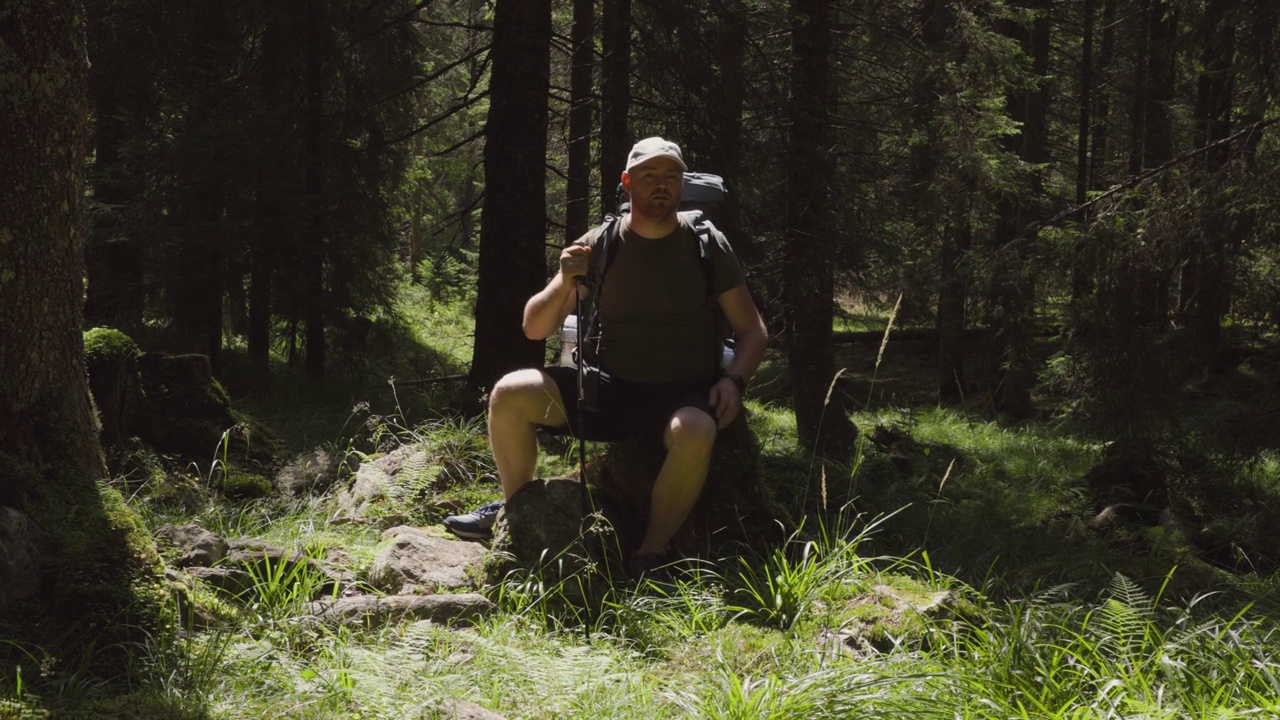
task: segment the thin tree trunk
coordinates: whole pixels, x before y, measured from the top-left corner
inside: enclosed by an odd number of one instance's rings
[[[321,55],[321,38],[324,0],[311,0],[306,15],[306,104],[304,125],[305,145],[304,195],[309,199],[304,222],[304,244],[306,251],[303,268],[305,274],[304,351],[306,373],[312,377],[323,377],[326,369],[325,263],[323,215],[322,211],[324,186],[322,147],[323,131],[323,69]]]
[[[282,222],[285,193],[293,188],[282,187],[281,178],[287,176],[287,168],[274,167],[269,170],[261,167],[256,178],[257,186],[254,199],[254,226],[248,253],[249,273],[247,355],[250,372],[260,379],[265,379],[269,374],[275,276],[282,252],[278,248],[287,241],[293,241],[296,230],[291,223]],[[278,5],[271,5],[266,11],[261,47],[260,100],[266,117],[274,120],[289,112],[282,94],[286,61],[288,19],[286,9]],[[277,154],[278,164],[285,165]]]
[[[1086,203],[1091,186],[1089,153],[1090,145],[1090,133],[1093,126],[1093,60],[1095,0],[1084,0],[1082,11],[1082,45],[1079,81],[1075,203],[1081,207]],[[1090,212],[1086,209],[1081,211],[1079,219],[1080,237],[1076,244],[1076,251],[1071,262],[1072,272],[1072,304],[1077,307],[1091,291],[1092,273],[1092,263],[1089,259],[1093,252],[1089,238]]]
[[[1116,74],[1113,67],[1115,54],[1117,0],[1102,0],[1101,39],[1098,55],[1092,64],[1092,76],[1096,79],[1091,94],[1094,100],[1091,125],[1088,175],[1089,189],[1094,190],[1107,187],[1111,180],[1109,176],[1112,128],[1111,110]],[[1088,298],[1096,298],[1109,292],[1108,277],[1101,271],[1114,260],[1114,248],[1105,243],[1090,243],[1076,263],[1084,263],[1083,277],[1074,278],[1073,289],[1083,287],[1084,293],[1072,293],[1078,302],[1076,315],[1082,317],[1090,311],[1082,306]],[[1090,233],[1090,213],[1086,213],[1083,232]]]
[[[732,243],[736,254],[746,267],[754,266],[759,256],[755,241],[743,231],[741,200],[738,193],[733,191],[734,183],[743,178],[745,170],[743,160],[744,143],[743,116],[746,91],[746,79],[743,64],[747,40],[744,27],[747,13],[740,0],[728,0],[725,4],[725,16],[721,20],[718,32],[716,57],[719,64],[719,72],[712,92],[714,112],[715,134],[711,140],[709,156],[713,169],[728,179],[731,191],[716,217],[717,223]],[[757,303],[762,301],[761,295],[756,294]]]
[[[409,253],[408,262],[411,281],[416,284],[421,281],[421,274],[420,267],[423,257],[422,226],[423,213],[422,206],[424,195],[424,190],[420,181],[414,181],[413,189],[411,195],[409,213]]]
[[[630,108],[631,0],[602,0],[602,44],[603,56],[601,64],[600,185],[603,212],[615,212],[617,203],[617,189],[632,140],[628,123]]]
[[[571,34],[572,52],[570,90],[568,169],[566,206],[566,244],[575,240],[586,232],[590,224],[591,190],[591,171],[590,158],[592,118],[593,114],[592,77],[594,50],[594,0],[573,0],[573,24]]]
[[[1228,162],[1229,147],[1218,146],[1205,153],[1205,191],[1210,197],[1202,213],[1200,234],[1183,269],[1180,314],[1191,329],[1204,356],[1216,363],[1222,344],[1221,321],[1227,310],[1227,303],[1233,278],[1228,277],[1228,251],[1232,220],[1224,209],[1227,200],[1220,191],[1224,181],[1219,175]],[[1230,135],[1233,103],[1233,69],[1236,40],[1237,0],[1210,0],[1205,9],[1205,21],[1213,24],[1205,36],[1196,102],[1196,146],[1205,147]]]
[[[971,246],[971,229],[964,209],[958,209],[953,213],[960,216],[952,219],[943,230],[940,254],[940,285],[936,323],[938,334],[938,392],[940,402],[953,404],[963,401],[965,390],[965,362],[966,344],[964,334],[966,322],[966,305],[969,289],[969,275],[964,260]]]
[[[798,435],[801,441],[823,457],[841,457],[851,452],[857,433],[836,394],[827,394],[835,375],[832,335],[834,314],[834,277],[828,253],[823,249],[831,230],[831,205],[827,188],[834,171],[828,151],[833,100],[829,85],[832,68],[832,0],[794,0],[791,5],[792,37],[792,96],[787,104],[791,124],[787,173],[787,231],[782,262],[783,298],[787,320],[787,349]]]
[[[1037,235],[1026,231],[1039,217],[1044,189],[1040,171],[1032,168],[1027,188],[1015,196],[1006,194],[998,204],[999,217],[995,238],[1004,269],[998,275],[996,294],[1002,311],[995,339],[995,358],[1000,368],[997,398],[998,408],[1008,416],[1019,419],[1029,418],[1034,412],[1031,394],[1036,378],[1036,364],[1033,351],[1036,280],[1032,259]],[[1047,161],[1047,124],[1048,92],[1043,81],[1047,77],[1050,42],[1050,0],[1039,0],[1030,6],[1037,14],[1030,28],[1011,31],[1031,61],[1033,74],[1042,80],[1038,88],[1021,92],[1009,98],[1011,117],[1021,123],[1021,132],[1011,137],[1006,147],[1034,168]]]
[[[95,216],[86,250],[88,263],[86,314],[91,324],[133,331],[141,327],[145,301],[143,241],[124,219],[129,205],[137,201],[137,187],[120,153],[121,146],[128,140],[129,126],[120,107],[119,88],[112,86],[101,90],[95,106],[96,121],[94,135],[94,198],[101,208]]]
[[[1137,171],[1158,166],[1173,158],[1173,104],[1176,98],[1176,9],[1165,3],[1152,0],[1146,5],[1144,57],[1143,64],[1146,71],[1141,98],[1141,150],[1136,163]],[[1172,282],[1176,267],[1172,253],[1148,253],[1132,266],[1133,320],[1140,326],[1159,328],[1166,326],[1170,316]],[[1131,172],[1136,165],[1131,161]]]
[[[251,372],[260,377],[267,377],[270,369],[270,341],[272,278],[272,263],[263,257],[266,248],[258,247],[253,250],[251,257],[247,345],[247,359]]]
[[[939,144],[944,141],[938,123],[939,99],[955,92],[944,69],[965,52],[965,48],[952,38],[956,8],[951,0],[921,0],[918,8],[922,45],[927,54],[918,64],[912,106],[913,132],[924,135],[926,141],[913,145],[909,158],[911,200],[919,210],[918,226],[925,235],[938,238],[939,266],[935,323],[938,341],[937,369],[937,391],[941,403],[958,403],[963,399],[965,386],[964,376],[966,305],[969,288],[964,259],[968,251],[970,233],[967,204],[963,198],[949,198],[939,191],[940,155]]]

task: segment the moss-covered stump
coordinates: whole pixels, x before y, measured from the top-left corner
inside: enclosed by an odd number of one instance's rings
[[[138,360],[142,389],[146,399],[145,408],[132,429],[140,439],[158,450],[201,458],[214,456],[258,468],[272,467],[283,454],[282,444],[269,430],[255,420],[234,411],[228,396],[211,372],[208,358],[203,355],[172,355],[164,353],[145,353]]]
[[[101,441],[104,446],[118,446],[131,435],[129,428],[136,423],[144,402],[139,375],[138,362],[141,352],[132,339],[120,331],[108,328],[94,328],[84,333],[84,346],[89,385],[99,414],[101,425]]]
[[[285,453],[282,442],[261,423],[232,409],[230,399],[213,375],[206,355],[172,355],[164,353],[142,353],[135,342],[124,333],[110,328],[94,328],[83,335],[89,383],[101,421],[101,440],[110,458],[115,450],[126,454],[137,448],[128,442],[135,437],[159,452],[202,461],[213,456],[240,467],[224,485],[231,495],[256,496],[270,491],[269,481],[260,474],[277,466]]]

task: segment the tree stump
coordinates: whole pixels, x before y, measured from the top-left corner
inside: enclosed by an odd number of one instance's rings
[[[686,556],[714,554],[727,546],[758,546],[782,541],[794,528],[794,521],[762,477],[759,443],[747,424],[745,414],[740,414],[733,424],[719,433],[705,486],[691,514],[671,542],[672,550]],[[647,526],[653,485],[666,454],[659,437],[629,440],[611,444],[603,458],[587,467],[589,482],[596,487],[602,512],[616,530],[621,547],[628,556],[640,544]]]
[[[121,445],[129,436],[145,401],[141,387],[137,360],[142,353],[133,340],[120,331],[107,328],[94,328],[84,333],[84,342],[87,372],[91,392],[97,408],[101,425],[101,443],[108,448]]]

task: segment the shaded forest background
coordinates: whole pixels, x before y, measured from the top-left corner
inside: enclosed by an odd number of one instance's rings
[[[524,299],[543,284],[556,248],[610,210],[625,152],[635,138],[658,133],[682,143],[691,167],[728,177],[734,192],[722,218],[780,348],[808,371],[790,376],[801,436],[816,440],[823,400],[835,374],[834,345],[861,314],[884,316],[901,297],[896,324],[936,332],[936,399],[955,404],[978,395],[1010,419],[1033,417],[1055,396],[1078,415],[1123,432],[1164,424],[1181,385],[1234,369],[1247,349],[1272,340],[1280,318],[1275,134],[1278,8],[1264,0],[913,1],[884,3],[621,0],[550,2],[284,0],[216,3],[98,2],[89,9],[92,229],[88,242],[87,323],[139,333],[158,349],[207,353],[217,372],[231,356],[265,379],[275,358],[320,377],[365,350],[369,334],[392,321],[395,290],[404,281],[426,285],[435,299],[473,305],[477,324],[469,384],[481,389],[510,368],[540,363],[544,348],[521,337],[517,322]]]

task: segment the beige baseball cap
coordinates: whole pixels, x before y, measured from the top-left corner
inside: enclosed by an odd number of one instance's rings
[[[626,168],[628,172],[635,166],[657,157],[666,157],[675,161],[683,171],[689,171],[682,158],[681,149],[677,144],[656,136],[641,140],[634,145],[628,157]]]

